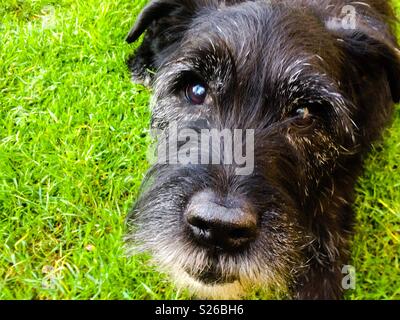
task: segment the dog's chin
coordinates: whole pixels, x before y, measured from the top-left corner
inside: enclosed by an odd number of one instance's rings
[[[217,278],[217,275],[213,275],[209,273],[196,276],[191,275],[183,269],[179,268],[175,268],[171,273],[172,279],[179,288],[188,289],[190,293],[197,298],[201,299],[222,300],[235,300],[243,298],[248,293],[248,289],[240,280],[233,277],[224,277],[231,279],[227,280],[222,280]]]
[[[231,274],[219,271],[213,268],[205,268],[200,272],[194,272],[190,269],[186,269],[175,265],[174,268],[170,268],[168,272],[176,286],[181,289],[187,289],[194,297],[199,299],[220,300],[233,300],[244,299],[256,292],[263,292],[264,295],[271,297],[277,294],[287,294],[286,281],[277,275],[263,278],[255,279],[251,279],[235,274]]]

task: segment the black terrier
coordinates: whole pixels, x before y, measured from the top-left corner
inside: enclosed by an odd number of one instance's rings
[[[361,2],[346,0],[288,0],[252,1],[230,0],[153,0],[142,11],[127,39],[130,44],[146,32],[142,43],[128,62],[135,81],[151,85],[153,90],[152,113],[152,127],[160,132],[161,150],[168,149],[170,155],[180,152],[187,140],[177,139],[177,145],[172,152],[173,137],[186,128],[201,134],[206,130],[244,130],[252,133],[251,149],[249,139],[224,136],[216,153],[225,153],[218,161],[207,162],[208,156],[203,157],[210,145],[205,143],[196,155],[184,163],[169,160],[159,161],[152,167],[143,184],[141,195],[128,218],[127,246],[131,252],[149,251],[159,266],[170,274],[176,283],[189,288],[199,298],[239,298],[254,289],[278,292],[295,299],[339,299],[344,293],[342,268],[349,260],[349,245],[354,223],[353,203],[355,183],[362,171],[363,158],[390,120],[394,104],[400,100],[400,53],[394,33],[395,16],[388,2],[383,0],[368,0]],[[227,161],[229,140],[251,152],[250,170],[238,171],[243,166],[236,161]],[[178,133],[171,133],[170,123],[176,123]]]

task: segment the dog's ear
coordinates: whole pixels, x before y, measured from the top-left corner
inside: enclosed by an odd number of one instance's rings
[[[131,43],[139,39],[142,34],[146,32],[143,42],[133,55],[128,59],[128,65],[131,69],[134,81],[143,83],[149,85],[152,79],[152,70],[157,69],[165,58],[177,48],[179,42],[197,10],[201,1],[191,0],[153,0],[144,8],[137,19],[135,24],[127,36],[126,41]]]
[[[383,68],[386,73],[393,101],[397,103],[400,102],[400,51],[396,39],[391,36],[389,31],[387,30],[379,32],[365,25],[359,25],[355,30],[342,30],[340,36],[341,43],[344,45],[346,51],[361,65],[372,70],[377,70],[377,67]]]

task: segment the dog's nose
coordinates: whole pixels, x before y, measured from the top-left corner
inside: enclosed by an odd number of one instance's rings
[[[230,199],[228,198],[224,201],[218,201],[214,193],[210,191],[203,191],[193,196],[185,213],[185,218],[190,230],[197,241],[208,246],[216,247],[225,250],[233,250],[247,245],[255,239],[257,234],[257,218],[253,211],[245,202],[237,199]]]

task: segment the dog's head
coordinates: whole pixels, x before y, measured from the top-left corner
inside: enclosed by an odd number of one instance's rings
[[[400,60],[395,41],[380,13],[371,6],[356,5],[355,26],[343,24],[343,6],[327,6],[311,1],[288,2],[282,1],[154,0],[144,9],[128,37],[128,42],[134,42],[147,30],[142,44],[128,62],[135,80],[151,84],[154,90],[152,127],[159,129],[170,154],[178,153],[186,141],[178,140],[176,151],[171,151],[172,138],[181,133],[171,133],[169,125],[177,122],[177,132],[187,128],[200,135],[205,129],[228,130],[240,129],[253,135],[232,140],[251,153],[251,170],[239,175],[237,161],[226,162],[229,138],[224,138],[217,153],[224,153],[217,163],[172,163],[168,161],[154,165],[147,176],[142,193],[129,219],[132,228],[127,237],[129,246],[150,251],[158,263],[174,276],[177,281],[192,288],[199,296],[225,298],[239,296],[246,287],[256,286],[289,289],[295,278],[306,269],[311,257],[325,265],[342,258],[334,247],[345,243],[338,233],[328,232],[327,225],[333,229],[350,230],[350,225],[336,211],[348,210],[355,174],[352,165],[380,132],[388,118],[393,101],[400,101]],[[207,142],[197,154],[199,159],[209,160],[201,156],[209,146]],[[335,214],[330,213],[332,204],[336,205]]]

